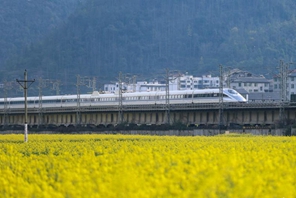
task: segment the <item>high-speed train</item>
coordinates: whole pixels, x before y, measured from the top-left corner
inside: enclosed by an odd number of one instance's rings
[[[166,91],[157,91],[155,92],[142,92],[122,93],[121,98],[118,93],[103,93],[95,92],[91,94],[81,94],[79,102],[77,101],[78,97],[77,95],[69,95],[47,96],[42,96],[42,108],[72,107],[74,107],[79,104],[81,107],[86,106],[118,106],[120,102],[123,105],[138,105],[161,104],[166,104]],[[169,91],[169,103],[172,104],[200,103],[219,103],[219,89],[203,89],[199,90],[187,90]],[[227,88],[223,88],[223,102],[225,103],[246,102],[246,100],[243,96],[233,89]],[[6,108],[10,109],[17,108],[24,108],[24,97],[17,97],[13,98],[0,98],[0,108]],[[36,97],[28,97],[27,102],[28,108],[38,108],[40,107],[39,103],[40,99],[37,95]]]

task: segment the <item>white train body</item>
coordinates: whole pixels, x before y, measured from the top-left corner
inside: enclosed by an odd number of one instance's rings
[[[219,89],[204,89],[200,90],[189,90],[169,91],[169,103],[172,104],[200,103],[219,103]],[[122,105],[137,105],[166,104],[166,91],[160,91],[158,92],[144,92],[122,93]],[[92,94],[81,94],[79,104],[81,107],[86,106],[119,106],[119,95],[114,93],[110,94],[105,93],[105,94],[94,93]],[[42,96],[42,108],[72,107],[78,106],[77,95],[61,95],[59,96]],[[233,89],[225,88],[223,90],[223,103],[243,102],[247,102],[245,98]],[[6,102],[4,98],[0,98],[0,108],[5,108],[5,104],[7,109],[20,108],[24,108],[24,97],[18,97],[14,98],[7,98]],[[28,97],[27,102],[28,108],[39,108],[39,97],[38,96],[34,97]]]

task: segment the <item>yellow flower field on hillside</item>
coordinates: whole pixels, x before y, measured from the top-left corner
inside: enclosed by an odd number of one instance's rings
[[[296,197],[296,137],[247,136],[225,136],[199,137],[108,135],[29,135],[29,141],[25,144],[23,135],[0,135],[0,197],[7,197],[142,197],[261,197]]]

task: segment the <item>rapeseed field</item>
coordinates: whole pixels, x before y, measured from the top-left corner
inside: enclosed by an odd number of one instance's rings
[[[23,135],[0,135],[0,197],[100,197],[214,197],[261,197],[296,197],[296,137],[282,137],[241,135],[229,135],[206,137],[145,136],[132,135],[29,135],[29,141],[25,144]]]

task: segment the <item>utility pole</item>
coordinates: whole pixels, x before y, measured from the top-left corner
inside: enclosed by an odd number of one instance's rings
[[[48,80],[47,80],[40,78],[39,79],[38,87],[39,91],[39,109],[38,118],[39,116],[38,123],[38,128],[43,122],[43,116],[42,101],[42,89],[46,87],[47,85]]]
[[[167,121],[166,121],[168,125],[172,124],[169,122],[171,121],[170,118],[170,113],[171,109],[170,104],[170,92],[169,85],[170,81],[172,81],[178,78],[179,76],[180,78],[180,74],[178,72],[178,75],[172,78],[170,78],[170,71],[167,67],[166,69],[165,82],[166,82],[165,91],[166,91],[165,98],[166,103],[165,106],[166,115]]]
[[[119,96],[118,100],[119,104],[118,105],[118,120],[121,125],[123,122],[123,104],[122,99],[123,101],[122,94],[122,74],[120,71],[118,81],[118,98]]]
[[[50,82],[53,84],[52,89],[53,90],[57,91],[56,92],[56,95],[60,95],[60,81],[58,80]]]
[[[170,125],[170,101],[169,96],[170,98],[169,89],[169,70],[167,67],[166,72],[166,77],[165,75],[166,81],[166,95],[165,100],[166,98],[166,103],[165,107],[166,111],[167,124]]]
[[[3,86],[4,90],[4,119],[3,128],[5,128],[7,126],[8,122],[8,101],[7,96],[8,98],[8,93],[7,93],[9,89],[13,88],[12,87],[10,82],[5,81],[4,84],[4,88]]]
[[[136,75],[134,75],[133,78],[133,92],[136,92]]]
[[[279,117],[281,124],[285,125],[286,123],[285,107],[287,102],[287,78],[288,80],[289,65],[292,63],[284,63],[284,61],[282,60],[280,60],[280,68],[279,66],[280,72],[280,76],[281,82],[280,80],[281,91],[281,95],[280,110]]]
[[[28,128],[27,119],[28,115],[27,104],[27,91],[31,84],[35,82],[35,78],[34,80],[28,80],[27,77],[27,70],[25,70],[24,75],[24,80],[20,80],[16,79],[17,82],[22,86],[24,90],[25,106],[25,116],[24,133],[24,141],[27,142],[28,140]],[[29,85],[27,84],[30,83]]]
[[[93,88],[93,92],[96,88],[96,78],[94,77],[92,81],[90,77],[82,77],[79,75],[77,75],[77,81],[76,85],[77,89],[77,102],[76,119],[76,124],[77,126],[81,124],[81,107],[80,90],[80,86],[84,85],[85,86],[89,88]]]
[[[38,118],[39,116],[38,123],[38,127],[43,124],[43,99],[42,101],[43,93],[43,88],[45,88],[51,85],[52,83],[52,90],[56,90],[56,95],[59,95],[59,90],[60,92],[59,85],[60,87],[60,82],[59,80],[55,81],[54,80],[46,79],[39,78],[38,88],[39,92],[39,109]]]
[[[97,78],[93,77],[92,84],[91,88],[92,86],[92,90],[93,92],[96,91],[96,79]]]
[[[219,65],[220,74],[219,77],[219,132],[221,135],[221,127],[224,126],[224,117],[223,113],[224,109],[223,96],[223,66],[221,65]]]
[[[80,125],[81,123],[81,119],[80,104],[80,93],[81,79],[80,75],[77,75],[77,81],[76,85],[77,89],[77,103],[76,118],[76,125]]]

